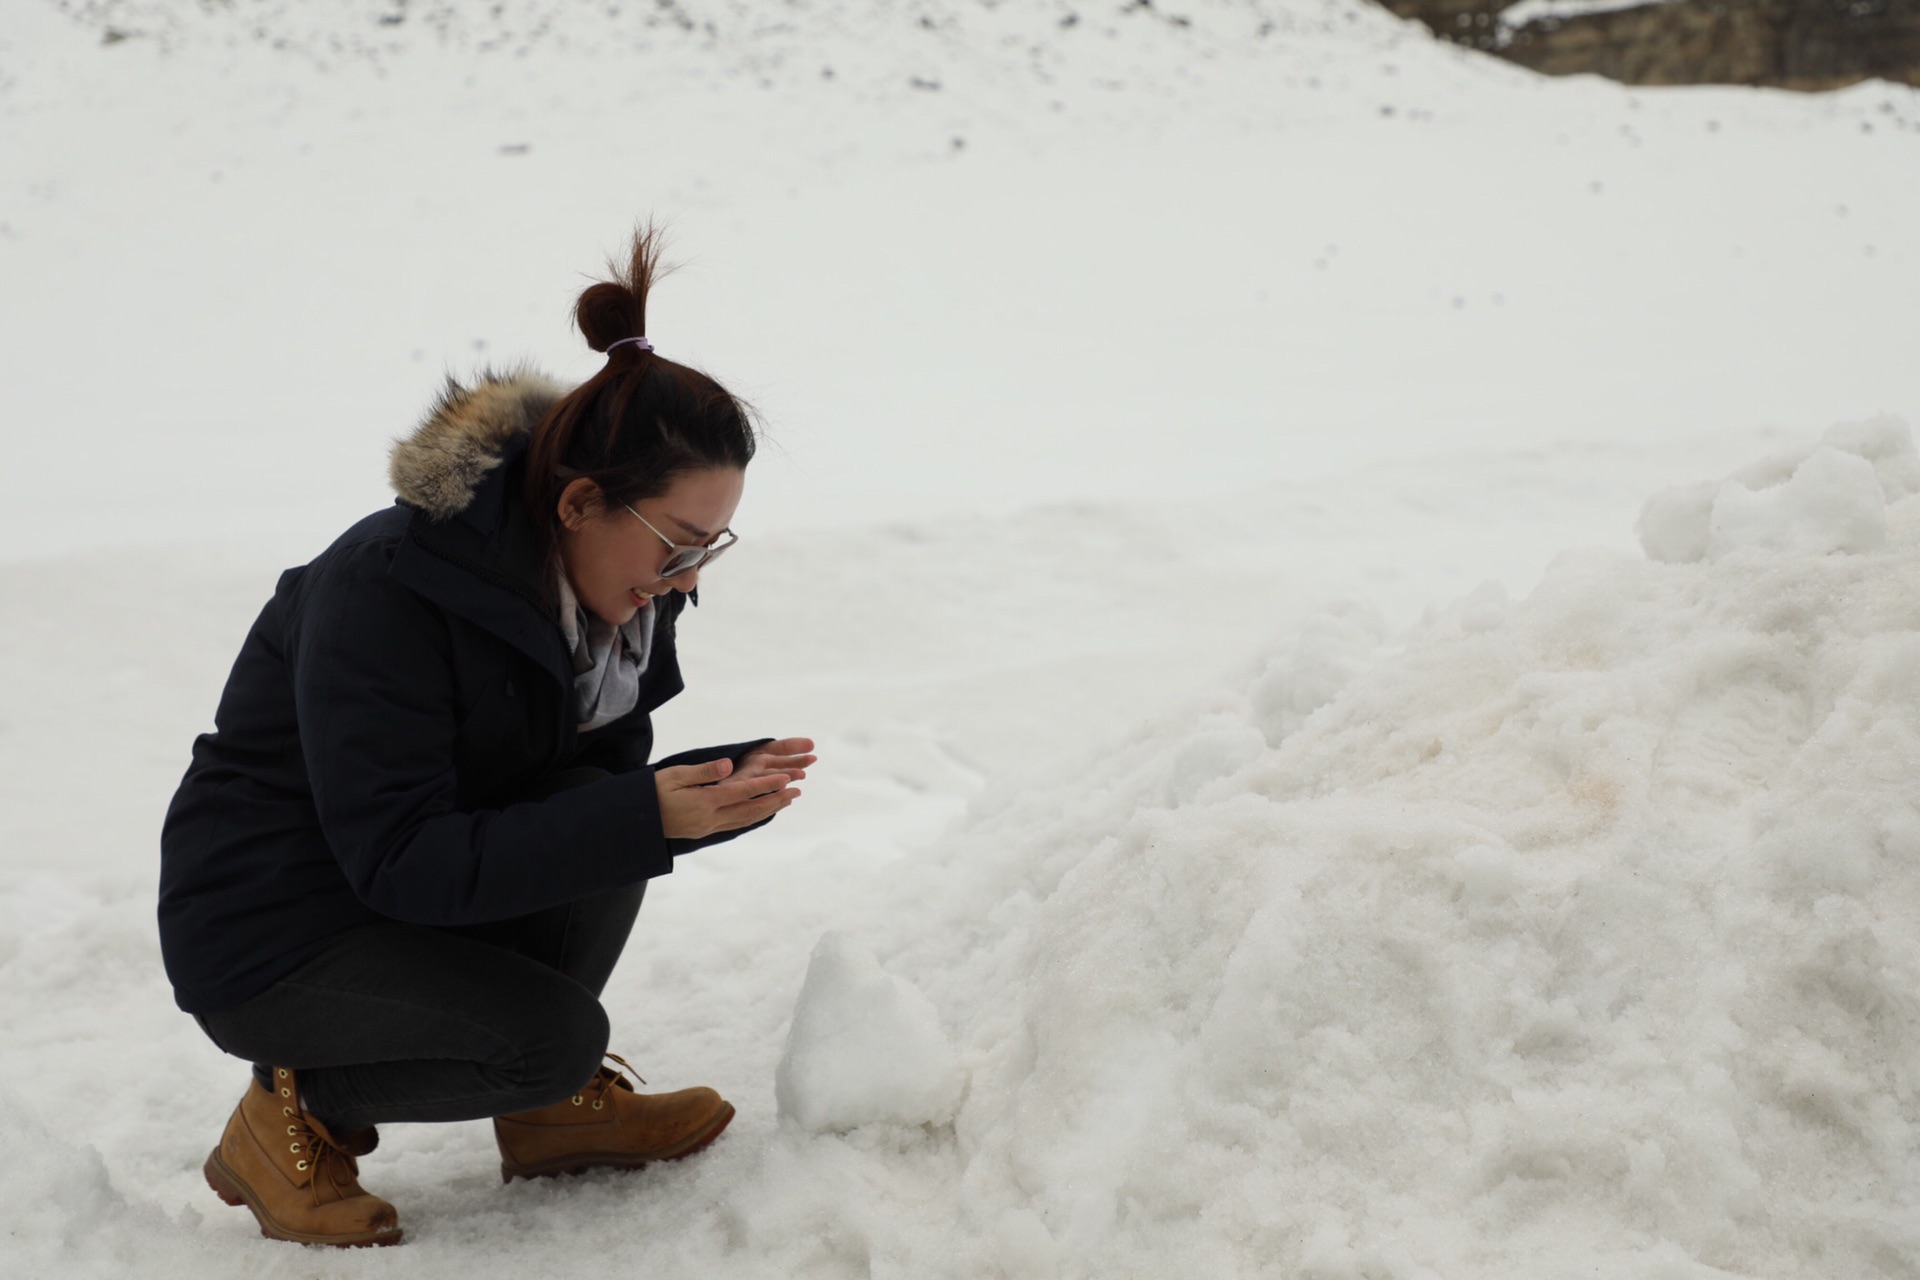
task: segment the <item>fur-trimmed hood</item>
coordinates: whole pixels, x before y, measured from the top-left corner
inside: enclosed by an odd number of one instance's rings
[[[434,520],[447,520],[468,508],[484,478],[501,464],[509,448],[529,435],[546,411],[571,389],[525,366],[502,372],[484,371],[470,388],[451,378],[417,429],[395,443],[390,455],[389,478],[396,495]]]

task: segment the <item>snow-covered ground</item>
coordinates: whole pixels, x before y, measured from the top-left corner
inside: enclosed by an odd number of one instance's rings
[[[195,5],[12,0],[0,35],[0,842],[0,1275],[703,1275],[749,1276],[1860,1277],[1920,1274],[1920,466],[1901,421],[1919,424],[1920,93],[1873,83],[1822,97],[1537,80],[1347,2],[1069,4]],[[392,1127],[363,1171],[407,1226],[402,1250],[334,1255],[264,1242],[198,1176],[245,1075],[171,1007],[151,925],[158,817],[273,575],[385,498],[384,452],[447,372],[524,358],[575,377],[593,366],[564,317],[581,278],[645,211],[671,217],[687,268],[660,287],[653,337],[751,396],[773,427],[738,522],[748,540],[711,574],[683,638],[690,690],[660,718],[663,745],[797,731],[822,744],[806,799],[764,834],[693,858],[655,887],[608,998],[619,1050],[660,1087],[713,1083],[742,1113],[714,1149],[678,1166],[501,1188],[485,1125]]]

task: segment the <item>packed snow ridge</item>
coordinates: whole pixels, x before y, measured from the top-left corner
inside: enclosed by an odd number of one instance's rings
[[[916,920],[896,966],[928,975],[962,1033],[968,1091],[953,1126],[962,1233],[983,1253],[951,1273],[1019,1276],[1277,1273],[1322,1278],[1553,1275],[1910,1275],[1920,1263],[1920,1222],[1912,1213],[1920,1123],[1920,462],[1904,426],[1886,420],[1834,430],[1819,448],[1650,500],[1640,523],[1651,559],[1602,552],[1563,555],[1524,602],[1487,588],[1442,611],[1387,653],[1368,609],[1331,609],[1238,698],[1179,733],[1160,729],[979,819],[932,877],[956,888],[948,920]],[[895,1124],[937,1117],[945,1074],[922,1014],[843,940],[825,941],[794,1018],[795,1045],[818,1041],[829,1022],[852,1051],[810,1082],[784,1077],[783,1107],[805,1127],[842,1127],[863,1097]],[[877,1034],[854,1036],[864,990]],[[929,1255],[906,1273],[948,1273]]]

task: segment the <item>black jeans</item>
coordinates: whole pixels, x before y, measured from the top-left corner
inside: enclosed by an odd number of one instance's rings
[[[239,1006],[199,1016],[200,1025],[222,1051],[251,1060],[263,1085],[273,1065],[295,1069],[307,1109],[338,1133],[382,1122],[469,1120],[538,1107],[570,1096],[592,1077],[608,1044],[608,1021],[598,999],[626,943],[644,895],[643,882],[515,919],[452,929],[379,922],[347,932],[271,987]],[[549,792],[599,775],[582,770],[555,780]]]

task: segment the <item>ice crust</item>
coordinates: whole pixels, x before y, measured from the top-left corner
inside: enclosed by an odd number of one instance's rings
[[[939,1125],[951,1122],[963,1085],[962,1073],[932,1003],[913,985],[884,972],[874,956],[849,938],[830,931],[815,946],[774,1082],[779,1113],[811,1131],[846,1131],[865,1125]]]

